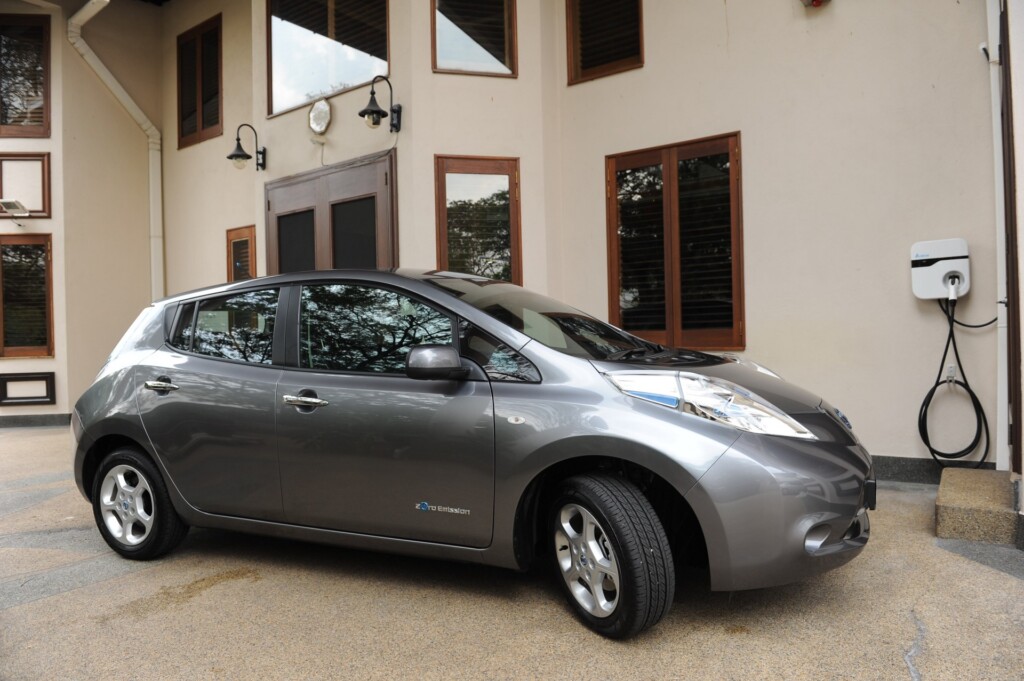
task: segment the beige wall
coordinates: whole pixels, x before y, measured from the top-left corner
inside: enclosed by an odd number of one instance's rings
[[[391,0],[391,78],[406,117],[397,142],[401,265],[435,266],[433,155],[440,153],[520,157],[525,283],[604,317],[608,311],[603,167],[605,155],[736,131],[742,136],[748,354],[846,410],[864,441],[877,455],[927,456],[915,433],[918,404],[935,376],[944,338],[944,321],[934,305],[916,300],[909,289],[909,249],[916,240],[966,237],[972,252],[973,288],[959,312],[969,322],[991,318],[996,311],[993,156],[988,69],[976,46],[987,38],[983,3],[863,0],[806,10],[799,2],[645,2],[645,68],[567,88],[564,5],[548,0],[518,2],[519,79],[504,79],[431,73],[428,2]],[[174,37],[220,10],[225,14],[225,135],[179,151],[171,141],[164,156],[169,293],[224,280],[224,230],[256,223],[260,273],[265,272],[264,183],[321,166],[321,149],[310,143],[305,108],[267,117],[265,11],[263,2],[178,0],[162,7],[162,120],[174,121]],[[334,118],[323,153],[324,164],[336,163],[385,149],[397,140],[383,127],[371,132],[355,117],[369,95],[365,87],[330,98]],[[965,364],[995,428],[996,332],[991,329],[960,334]],[[223,158],[234,143],[232,131],[241,122],[253,122],[269,152],[268,171],[236,170]],[[933,407],[936,440],[950,447],[963,444],[971,417],[954,397]]]
[[[164,197],[167,294],[223,282],[226,278],[226,229],[254,224],[256,183],[265,179],[262,172],[258,178],[252,163],[243,171],[236,170],[226,157],[234,147],[234,133],[240,123],[252,123],[259,132],[261,145],[271,146],[265,139],[262,118],[254,118],[252,111],[252,90],[254,79],[251,57],[251,15],[253,6],[264,4],[238,0],[211,2],[204,0],[180,0],[161,7],[162,29],[160,40],[162,59],[161,81],[163,85],[162,109],[164,124]],[[223,135],[178,150],[176,64],[177,36],[218,13],[222,14],[223,66]],[[244,129],[241,142],[253,153],[252,133]],[[257,256],[262,258],[264,251],[259,248]]]
[[[8,220],[0,220],[0,232],[7,234],[51,234],[51,267],[53,294],[54,357],[50,358],[0,358],[0,373],[54,372],[56,379],[57,404],[47,407],[0,407],[0,417],[22,415],[28,413],[66,413],[68,409],[67,367],[68,363],[66,326],[64,322],[66,311],[64,262],[65,258],[63,190],[63,156],[61,152],[63,106],[59,94],[63,78],[63,63],[61,43],[53,38],[55,34],[59,39],[60,15],[58,11],[56,23],[51,23],[51,137],[47,139],[28,139],[6,138],[0,139],[0,151],[13,152],[50,152],[51,218],[22,220],[24,227],[20,228]],[[51,14],[57,10],[49,11],[14,0],[0,0],[0,13],[36,13]]]
[[[563,196],[561,292],[567,300],[601,314],[608,310],[607,292],[588,272],[603,282],[606,252],[603,163],[604,155],[735,131],[742,134],[743,204],[748,356],[763,362],[789,379],[820,393],[847,413],[870,450],[881,455],[928,456],[916,433],[917,410],[936,373],[944,339],[944,320],[934,304],[916,300],[910,290],[909,250],[915,241],[955,237],[967,238],[972,255],[972,290],[959,309],[963,319],[978,321],[996,316],[994,209],[988,66],[976,47],[987,38],[983,3],[883,2],[834,2],[814,11],[799,4],[739,0],[727,3],[645,2],[645,68],[563,89],[561,123]],[[995,330],[960,334],[962,352],[969,376],[992,420],[995,413]],[[937,402],[933,412],[937,442],[957,450],[966,443],[973,416],[956,400]],[[551,17],[563,32],[565,15],[553,9]],[[565,73],[564,53],[555,68]]]
[[[56,30],[64,65],[63,101],[69,104],[62,122],[64,156],[65,274],[67,283],[68,377],[69,408],[89,385],[108,354],[135,317],[152,300],[150,286],[148,175],[149,144],[146,135],[66,39],[66,24]],[[83,37],[134,98],[147,113],[160,113],[154,106],[159,94],[152,82],[153,64],[158,63],[159,11],[141,3],[129,3],[118,12],[104,10],[83,28]]]

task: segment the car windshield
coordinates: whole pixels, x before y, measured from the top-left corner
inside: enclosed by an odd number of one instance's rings
[[[529,337],[555,350],[578,357],[602,360],[626,359],[661,352],[665,348],[638,338],[555,300],[508,283],[484,279],[441,275],[427,280]]]

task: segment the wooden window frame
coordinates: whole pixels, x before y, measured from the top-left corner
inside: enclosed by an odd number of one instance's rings
[[[320,99],[325,99],[369,85],[373,78],[338,90],[317,95],[310,99],[294,106],[274,112],[273,99],[273,65],[271,0],[265,0],[266,16],[266,31],[267,97],[267,117],[271,118],[289,113],[303,108]],[[391,52],[390,9],[391,0],[385,0],[387,55],[387,69],[383,75],[390,76],[391,62],[390,56]]]
[[[255,225],[234,228],[226,230],[227,283],[237,281],[233,278],[234,272],[232,250],[232,246],[235,241],[248,240],[250,252],[249,263],[249,279],[257,277],[256,255]]]
[[[435,155],[435,193],[438,269],[448,271],[447,213],[446,175],[450,173],[473,174],[504,175],[509,176],[509,210],[510,232],[511,283],[523,285],[521,247],[521,214],[520,197],[519,158],[509,157]]]
[[[616,177],[618,170],[661,163],[663,176],[663,220],[665,259],[665,330],[656,332],[629,331],[634,334],[658,343],[683,346],[701,350],[744,350],[746,345],[742,213],[742,172],[740,158],[740,132],[735,132],[696,140],[606,156],[606,225],[608,266],[609,321],[616,326],[622,326],[622,314],[619,306],[620,260],[618,233],[619,212]],[[730,201],[732,258],[733,329],[704,329],[683,331],[682,323],[680,283],[681,279],[679,235],[678,160],[725,152],[730,154]]]
[[[222,15],[218,14],[177,36],[176,62],[177,96],[176,120],[178,132],[178,150],[212,138],[221,136],[223,132],[224,86],[223,77],[223,40]],[[218,123],[206,128],[202,127],[203,102],[202,97],[202,35],[215,28],[218,35]],[[180,71],[182,44],[194,38],[196,47],[196,67],[195,82],[197,111],[196,132],[186,135],[182,135],[181,105],[182,97],[182,75]]]
[[[55,381],[55,372],[38,372],[36,373],[6,373],[0,374],[0,407],[51,405],[56,404]],[[43,382],[45,389],[44,394],[39,396],[17,397],[9,397],[10,384],[19,382]]]
[[[15,200],[20,197],[14,196],[8,196],[4,193],[2,166],[6,161],[39,161],[41,165],[41,174],[42,206],[39,210],[27,205],[30,218],[51,218],[51,187],[50,164],[50,153],[20,152],[0,152],[0,198]],[[6,213],[0,214],[0,219],[17,219]]]
[[[439,68],[437,57],[437,33],[436,28],[437,0],[431,0],[431,45],[432,67],[434,73],[483,76],[514,79],[518,77],[517,36],[517,13],[516,0],[506,0],[506,20],[508,24],[508,31],[506,37],[506,49],[509,55],[511,73],[507,74],[467,70]]]
[[[54,356],[53,310],[52,259],[52,239],[50,234],[2,234],[0,238],[0,245],[45,245],[47,254],[46,281],[47,346],[17,346],[7,347],[3,345],[4,328],[2,304],[3,298],[2,262],[0,262],[0,358],[48,358]]]
[[[43,124],[38,126],[0,125],[0,138],[49,138],[51,134],[51,63],[50,16],[46,14],[0,14],[0,25],[38,25],[43,27],[43,65],[44,69],[43,80]]]
[[[635,57],[628,58],[589,69],[583,70],[579,62],[579,38],[578,13],[580,0],[566,0],[566,33],[568,76],[568,86],[644,67],[644,57],[643,0],[638,0],[639,28],[639,54]]]

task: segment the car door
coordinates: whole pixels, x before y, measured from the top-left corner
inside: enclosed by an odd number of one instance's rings
[[[453,344],[454,316],[403,291],[365,282],[336,282],[306,284],[296,291],[298,368],[284,370],[278,389],[277,422],[284,508],[288,522],[359,533],[478,547],[491,543],[494,473],[494,421],[490,385],[482,376],[477,380],[416,380],[405,376],[405,358],[411,348],[421,344]]]
[[[137,403],[152,445],[169,472],[171,481],[190,504],[207,513],[280,521],[282,510],[275,430],[275,390],[281,371],[272,364],[275,347],[282,345],[283,331],[277,328],[279,288],[268,288],[206,298],[179,305],[168,343],[135,368]]]

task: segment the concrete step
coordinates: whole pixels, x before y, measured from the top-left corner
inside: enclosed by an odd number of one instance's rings
[[[938,537],[982,542],[1008,544],[1014,543],[1017,519],[1013,497],[1013,486],[1009,472],[1003,471],[957,468],[944,468],[936,499],[936,533]]]

